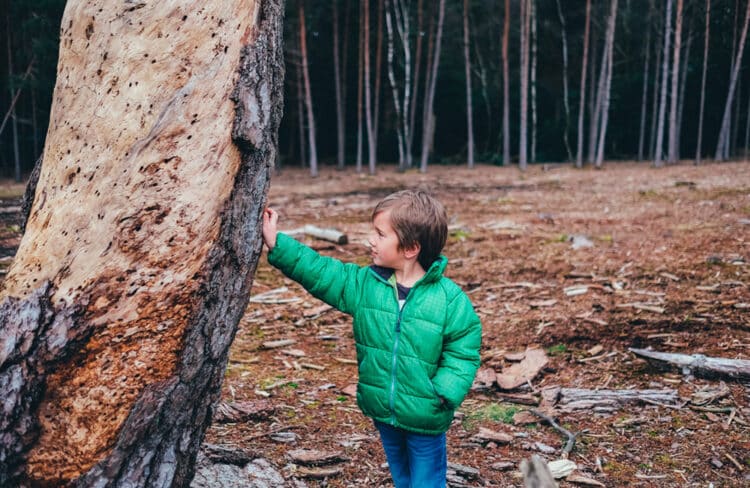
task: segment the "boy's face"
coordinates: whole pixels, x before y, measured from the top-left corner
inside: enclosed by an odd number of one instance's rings
[[[403,269],[403,264],[406,258],[403,251],[400,247],[399,239],[391,224],[390,211],[386,210],[377,214],[374,218],[372,224],[373,228],[368,238],[371,250],[371,256],[375,265],[395,269]]]

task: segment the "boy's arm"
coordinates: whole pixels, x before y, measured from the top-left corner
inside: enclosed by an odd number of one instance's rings
[[[467,296],[462,291],[448,304],[448,318],[449,322],[446,327],[443,349],[438,369],[432,380],[438,395],[452,408],[456,408],[460,405],[470,388],[480,364],[481,328],[481,323]]]
[[[314,296],[320,299],[345,313],[352,314],[356,306],[358,283],[362,272],[367,270],[351,263],[346,264],[334,258],[322,256],[310,248],[283,233],[276,233],[274,247],[268,252],[268,259],[271,264],[281,270],[284,274],[300,284]]]

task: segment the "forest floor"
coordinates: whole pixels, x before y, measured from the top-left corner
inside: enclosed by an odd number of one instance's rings
[[[654,486],[750,486],[750,384],[729,378],[701,378],[676,369],[663,370],[635,356],[628,348],[749,360],[750,352],[750,163],[679,165],[656,170],[645,164],[617,163],[599,171],[558,165],[532,166],[524,175],[515,168],[480,166],[474,169],[432,166],[427,174],[383,168],[373,177],[324,168],[316,180],[293,168],[273,177],[268,202],[281,214],[280,229],[292,230],[308,224],[335,228],[349,235],[349,244],[339,245],[298,234],[298,238],[324,254],[366,266],[369,261],[366,241],[372,207],[386,194],[419,184],[433,191],[448,207],[451,233],[444,253],[449,259],[447,274],[468,293],[483,323],[481,378],[458,411],[447,437],[452,486],[522,486],[518,464],[535,453],[548,461],[560,459],[567,438],[550,424],[524,412],[533,408],[547,413],[569,432],[580,433],[569,457],[578,467],[560,486]],[[390,478],[375,428],[359,411],[351,391],[358,377],[350,317],[330,309],[269,266],[264,253],[255,276],[250,303],[233,342],[221,401],[257,411],[252,421],[230,422],[216,420],[207,433],[207,443],[240,449],[271,462],[293,487],[298,479],[309,486],[390,486]],[[588,389],[604,394],[618,390],[670,390],[678,395],[675,401],[638,400],[574,410],[571,406],[544,400],[555,387]],[[549,361],[536,375],[515,390],[500,390],[494,375],[516,364],[529,349],[542,349]],[[338,454],[339,462],[308,468],[291,458],[299,448]]]

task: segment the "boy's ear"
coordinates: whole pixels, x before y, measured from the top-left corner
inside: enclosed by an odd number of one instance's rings
[[[417,243],[412,246],[408,248],[403,248],[404,256],[408,259],[416,258],[421,250],[421,246]]]

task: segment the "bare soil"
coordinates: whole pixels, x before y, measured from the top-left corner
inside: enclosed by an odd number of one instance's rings
[[[607,486],[750,486],[750,386],[737,380],[696,378],[677,370],[661,370],[633,355],[628,348],[651,348],[658,351],[750,360],[750,164],[735,163],[700,166],[678,165],[656,170],[645,164],[612,163],[603,170],[575,170],[567,166],[533,166],[524,175],[515,169],[483,166],[474,169],[434,166],[425,174],[382,168],[375,177],[326,169],[314,180],[304,170],[287,170],[273,177],[269,203],[281,213],[281,229],[292,230],[308,224],[335,228],[348,234],[349,244],[338,245],[299,234],[299,238],[323,254],[363,265],[369,264],[366,242],[372,207],[384,196],[399,189],[420,185],[432,190],[448,207],[452,232],[444,252],[450,261],[447,274],[468,292],[483,323],[482,368],[499,372],[511,364],[506,355],[532,348],[544,349],[551,361],[533,380],[514,391],[478,387],[469,394],[448,432],[448,462],[479,470],[478,478],[464,475],[451,479],[454,486],[523,486],[517,465],[535,453],[547,460],[560,459],[565,437],[546,422],[519,422],[519,412],[535,407],[507,400],[508,392],[538,398],[542,390],[554,386],[595,389],[676,389],[684,400],[676,407],[640,402],[607,413],[591,410],[553,413],[560,426],[580,435],[570,455],[580,474]],[[206,442],[241,449],[272,462],[291,483],[300,478],[310,486],[390,486],[390,478],[375,428],[358,410],[350,389],[358,380],[350,317],[326,307],[270,266],[263,255],[252,290],[253,296],[286,287],[272,296],[280,303],[250,303],[233,344],[222,393],[223,402],[270,402],[274,413],[252,422],[216,423],[208,430]],[[310,478],[291,462],[289,452],[297,448],[336,451],[348,460],[328,467],[338,472],[323,479]],[[18,223],[10,213],[1,215],[0,249],[11,255],[18,240]],[[471,439],[482,427],[513,436],[510,444],[477,443]],[[729,393],[700,408],[688,401],[698,392],[725,387]],[[271,349],[263,345],[284,338],[295,343]],[[573,286],[586,287],[582,294],[572,294]],[[563,479],[560,486],[582,486]]]
[[[335,228],[348,234],[349,245],[337,245],[303,236],[298,237],[322,253],[367,266],[366,240],[372,207],[387,193],[420,184],[432,190],[448,207],[452,230],[445,252],[450,261],[447,274],[468,292],[483,322],[482,367],[499,371],[509,364],[503,354],[539,347],[550,355],[550,363],[535,379],[514,393],[534,394],[552,385],[596,389],[676,389],[685,401],[701,389],[726,385],[730,393],[707,406],[713,411],[666,407],[645,403],[628,405],[612,413],[585,411],[558,414],[557,422],[571,432],[583,432],[570,456],[580,474],[612,486],[750,486],[750,396],[747,384],[732,380],[694,378],[679,371],[659,371],[628,351],[632,347],[736,359],[750,359],[750,175],[750,164],[736,163],[697,167],[682,165],[656,170],[644,164],[610,164],[603,170],[575,170],[565,166],[533,167],[523,175],[514,168],[480,167],[473,169],[431,166],[428,174],[381,169],[376,177],[326,170],[315,180],[302,170],[286,170],[272,179],[269,203],[281,213],[281,229],[295,229],[307,224]],[[357,382],[356,365],[340,361],[356,359],[348,315],[326,310],[300,287],[269,266],[263,257],[251,292],[255,295],[286,286],[277,297],[298,300],[290,303],[250,303],[233,345],[223,391],[224,401],[255,401],[269,394],[276,413],[260,422],[213,425],[206,441],[243,448],[272,462],[289,478],[297,474],[287,452],[300,448],[336,451],[350,459],[334,467],[341,472],[322,481],[305,479],[310,486],[389,486],[390,479],[381,447],[371,421],[362,415],[346,389]],[[503,400],[498,386],[470,392],[448,433],[449,462],[479,469],[479,479],[463,478],[466,486],[522,486],[517,464],[536,453],[548,460],[559,459],[566,438],[546,423],[513,424],[512,415],[532,407]],[[484,445],[470,441],[482,426],[515,437],[509,445]],[[294,432],[298,439],[292,443],[273,441],[269,432]],[[288,347],[266,349],[262,344],[283,338],[297,341]],[[585,294],[568,297],[566,287],[589,285]],[[594,246],[574,249],[582,235]],[[504,471],[496,464],[505,460],[514,466]],[[552,453],[540,452],[538,443],[554,448]]]

